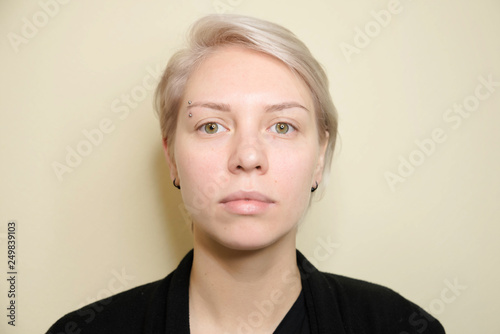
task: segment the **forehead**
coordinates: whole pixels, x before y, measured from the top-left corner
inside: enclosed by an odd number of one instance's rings
[[[310,110],[314,109],[311,95],[309,89],[300,77],[281,61],[269,55],[240,47],[231,46],[220,48],[208,56],[192,73],[187,83],[185,94],[186,99],[202,99],[217,102],[233,104],[244,103],[260,104],[279,103],[285,101],[295,101],[303,104]]]

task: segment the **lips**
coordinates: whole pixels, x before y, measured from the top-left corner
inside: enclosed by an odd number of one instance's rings
[[[226,197],[219,202],[224,203],[225,203],[233,201],[257,201],[267,203],[274,203],[274,201],[268,197],[258,192],[248,192],[240,191],[231,194]]]
[[[221,204],[228,212],[239,215],[254,215],[261,214],[268,210],[275,202],[275,201],[268,197],[258,192],[248,192],[240,191],[231,194],[227,196],[220,201]]]

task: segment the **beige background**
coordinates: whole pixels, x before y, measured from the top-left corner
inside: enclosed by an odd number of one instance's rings
[[[0,4],[1,53],[0,104],[0,196],[1,278],[6,274],[6,232],[9,219],[18,220],[18,302],[17,327],[6,326],[7,285],[3,278],[0,284],[1,333],[42,333],[60,316],[96,299],[166,276],[191,247],[190,232],[184,221],[178,192],[171,184],[161,148],[158,126],[152,107],[152,77],[182,43],[185,30],[197,17],[220,10],[265,18],[288,27],[307,43],[326,69],[331,80],[331,91],[340,115],[340,145],[333,164],[329,186],[322,200],[314,204],[299,234],[298,247],[322,270],[360,278],[389,286],[430,311],[440,319],[449,333],[499,334],[498,312],[500,308],[500,223],[500,133],[500,87],[493,87],[468,118],[445,120],[454,104],[471,103],[480,77],[500,82],[500,3],[496,1],[457,1],[401,0],[398,14],[392,14],[389,22],[380,28],[371,14],[392,6],[390,1],[269,1],[265,0],[175,1],[68,1],[55,7],[55,0],[30,1],[2,0]],[[397,173],[401,157],[421,164],[391,188],[385,177],[386,172]],[[442,140],[428,156],[418,153],[417,141],[428,139],[437,127]],[[57,176],[53,164],[66,164],[67,151],[81,149],[86,155],[79,162],[73,158],[71,171]],[[86,146],[84,132],[100,127],[108,131],[91,146]],[[369,41],[355,40],[357,29],[371,29]],[[341,49],[348,44],[359,49],[348,57]],[[447,290],[450,283],[462,286],[456,291]],[[51,17],[43,13],[42,3],[47,4]],[[36,21],[39,27],[30,31],[26,26]],[[120,99],[132,96],[129,106]]]

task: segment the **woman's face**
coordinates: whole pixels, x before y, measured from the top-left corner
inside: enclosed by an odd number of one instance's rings
[[[310,200],[312,186],[321,181],[326,141],[320,143],[313,102],[308,87],[281,62],[267,55],[238,47],[226,47],[219,50],[204,61],[189,78],[179,115],[174,143],[173,159],[169,159],[171,174],[180,182],[183,201],[193,220],[195,242],[213,244],[236,250],[254,250],[263,248],[284,240],[294,240],[297,225],[306,211]]]

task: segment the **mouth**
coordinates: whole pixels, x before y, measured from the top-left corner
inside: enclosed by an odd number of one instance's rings
[[[274,203],[274,201],[268,197],[258,192],[250,192],[240,191],[231,194],[222,199],[220,202],[224,204],[233,201],[257,201],[267,203]]]
[[[240,191],[231,194],[222,199],[220,203],[228,212],[239,215],[255,215],[265,213],[269,208],[275,204],[274,200],[258,192],[248,192]]]

